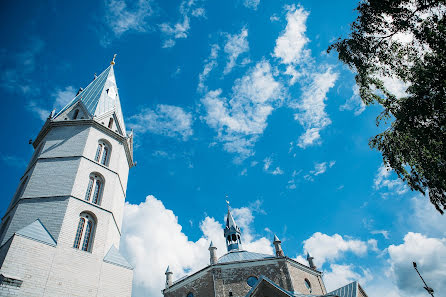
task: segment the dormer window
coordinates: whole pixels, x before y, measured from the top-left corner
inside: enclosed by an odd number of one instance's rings
[[[77,119],[79,113],[79,109],[77,109],[74,111],[73,120]]]

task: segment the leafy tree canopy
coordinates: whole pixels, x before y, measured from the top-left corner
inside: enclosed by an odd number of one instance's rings
[[[361,99],[367,104],[380,104],[384,111],[377,117],[376,125],[384,124],[385,131],[373,137],[368,144],[372,147],[381,151],[384,163],[396,172],[401,179],[406,182],[411,189],[429,195],[430,200],[442,215],[446,207],[446,93],[446,0],[370,0],[360,2],[357,8],[358,17],[351,25],[351,32],[347,38],[340,38],[327,49],[337,51],[340,60],[351,68],[356,74],[355,78],[360,92]],[[391,91],[393,87],[387,82],[392,81],[405,87],[403,94]]]

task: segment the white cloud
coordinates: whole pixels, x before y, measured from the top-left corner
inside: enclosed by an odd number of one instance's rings
[[[433,288],[438,294],[446,291],[446,238],[430,238],[418,233],[408,232],[404,238],[404,243],[397,245],[390,245],[388,248],[390,269],[389,274],[392,278],[399,289],[403,292],[403,296],[409,295],[412,296],[419,294],[423,297],[427,295],[423,288],[422,283],[412,265],[413,260],[418,264],[418,268],[427,282],[429,286]]]
[[[299,102],[291,102],[290,106],[299,110],[299,113],[295,114],[295,119],[304,127],[305,131],[300,137],[298,143],[298,147],[305,148],[311,145],[318,144],[320,143],[320,135],[319,133],[321,129],[332,123],[325,110],[325,101],[327,98],[327,93],[334,85],[338,77],[338,73],[333,73],[330,67],[323,73],[316,73],[312,74],[312,81],[310,84],[303,87],[303,93]]]
[[[205,64],[203,70],[199,75],[198,91],[203,92],[207,91],[207,87],[205,84],[205,82],[211,71],[218,65],[217,61],[218,53],[220,49],[219,45],[218,44],[214,44],[212,45],[211,46],[211,52],[209,56],[205,61]]]
[[[304,48],[309,41],[305,34],[306,30],[306,23],[309,13],[299,6],[292,5],[288,7],[287,20],[287,25],[284,31],[277,39],[273,55],[281,60],[282,63],[287,64],[295,64],[300,63],[302,59],[308,55],[308,53]]]
[[[283,92],[281,83],[276,81],[271,72],[271,67],[268,61],[262,60],[255,67],[251,68],[245,76],[235,81],[230,99],[221,96],[223,91],[219,89],[213,91],[209,91],[201,100],[206,112],[204,119],[209,126],[215,129],[218,133],[217,139],[224,143],[224,149],[229,152],[236,153],[240,159],[245,159],[253,154],[253,147],[258,138],[263,132],[267,125],[267,119],[276,106],[280,105],[283,97]]]
[[[20,157],[12,155],[5,155],[0,153],[0,160],[6,164],[11,167],[24,168],[27,166],[27,162],[23,159]]]
[[[389,231],[385,230],[373,230],[369,233],[376,235],[377,234],[381,234],[385,239],[389,239]]]
[[[124,0],[106,0],[105,5],[106,9],[105,18],[106,25],[112,30],[114,34],[118,37],[128,31],[132,31],[145,32],[149,30],[150,26],[147,21],[148,17],[153,14],[152,4],[152,0],[141,0],[134,2],[127,2]],[[129,8],[129,4],[133,3]]]
[[[184,140],[187,140],[193,134],[192,125],[193,123],[192,114],[187,112],[182,108],[177,106],[159,104],[155,110],[145,108],[138,115],[133,115],[130,119],[130,127],[141,133],[149,132],[172,137],[180,137]]]
[[[357,116],[359,115],[365,110],[366,106],[362,100],[359,95],[359,88],[356,84],[352,87],[353,95],[348,99],[347,99],[345,103],[339,107],[339,110],[343,111],[344,110],[354,111],[354,115]]]
[[[53,97],[55,101],[53,105],[53,109],[59,110],[66,106],[75,96],[76,95],[76,91],[74,87],[72,86],[68,86],[63,89],[56,89],[53,95],[51,96]]]
[[[353,265],[341,265],[332,263],[330,266],[330,270],[324,272],[324,282],[326,286],[328,292],[332,291],[338,288],[350,283],[354,281],[358,281],[363,286],[373,279],[372,273],[369,269],[365,269],[357,268]]]
[[[282,169],[281,168],[277,166],[275,169],[271,170],[270,167],[272,165],[273,161],[272,157],[269,157],[265,158],[263,162],[264,162],[263,171],[273,175],[281,175],[284,173]]]
[[[248,8],[250,8],[256,10],[260,2],[260,0],[244,0],[244,6]]]
[[[160,31],[164,34],[165,38],[163,42],[163,48],[169,48],[174,46],[176,42],[176,39],[182,39],[187,38],[189,33],[190,27],[190,17],[205,17],[205,12],[204,8],[200,7],[196,7],[197,3],[202,1],[187,0],[183,0],[179,6],[179,10],[181,17],[179,21],[174,24],[168,23],[163,23],[159,25]]]
[[[420,231],[424,234],[433,237],[446,237],[446,229],[444,228],[446,221],[445,216],[440,214],[430,202],[427,196],[423,196],[420,194],[412,198],[411,204],[412,208],[412,212],[410,216],[410,229]]]
[[[270,21],[273,22],[279,21],[281,19],[275,14],[274,14],[270,17]]]
[[[315,167],[312,171],[311,169],[308,174],[304,176],[305,179],[310,181],[314,181],[314,177],[319,175],[325,173],[327,169],[332,167],[335,165],[336,161],[333,160],[329,162],[315,163]]]
[[[383,81],[384,85],[387,90],[398,98],[404,97],[408,95],[406,91],[409,85],[405,83],[397,78],[395,77],[383,76],[378,78]]]
[[[31,100],[26,106],[26,108],[36,115],[37,115],[38,119],[39,117],[42,121],[46,121],[50,114],[50,110],[43,108],[42,108],[40,103],[34,100]]]
[[[196,241],[191,241],[183,231],[173,211],[166,209],[162,202],[153,196],[148,196],[145,201],[139,204],[126,204],[123,225],[123,233],[121,241],[121,250],[134,267],[134,296],[161,296],[161,290],[165,281],[165,269],[169,265],[174,274],[174,280],[200,269],[209,264],[209,253],[208,248],[211,240],[216,245],[218,257],[226,252],[225,240],[223,234],[223,226],[213,218],[205,217],[200,223],[200,229],[203,235]],[[242,238],[245,249],[255,252],[273,254],[273,249],[270,241],[264,237],[259,238],[253,232],[251,226],[254,219],[252,212],[249,208],[244,207],[232,210],[237,223],[242,228]]]
[[[386,165],[381,165],[378,170],[375,176],[374,181],[374,186],[375,190],[385,189],[391,193],[394,193],[400,195],[405,194],[409,189],[404,183],[404,182],[399,179],[390,179],[391,169],[385,166]],[[384,198],[390,193],[381,193]]]
[[[314,256],[314,262],[316,266],[321,267],[326,261],[332,262],[341,258],[346,252],[350,252],[357,255],[365,255],[367,251],[368,247],[368,243],[360,240],[354,239],[344,239],[340,234],[335,234],[331,236],[319,232],[315,232],[311,237],[304,241],[304,250],[310,253],[313,258]]]
[[[228,74],[233,68],[236,64],[237,58],[242,54],[249,51],[249,44],[247,39],[248,35],[248,30],[244,27],[239,34],[235,34],[233,35],[227,34],[227,41],[224,47],[224,51],[228,54],[228,61],[226,65],[223,73]]]

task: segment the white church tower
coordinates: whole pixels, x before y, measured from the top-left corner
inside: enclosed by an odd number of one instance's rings
[[[76,97],[57,114],[53,111],[43,126],[33,144],[35,152],[21,179],[16,192],[2,220],[0,231],[0,296],[52,296],[56,297],[75,296],[95,296],[120,297],[131,296],[133,272],[131,266],[119,252],[122,220],[129,169],[134,165],[132,152],[133,134],[126,132],[113,68],[114,58],[110,65],[84,89],[80,89]]]

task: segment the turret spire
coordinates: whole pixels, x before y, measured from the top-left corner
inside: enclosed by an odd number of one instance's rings
[[[239,227],[237,225],[231,213],[228,200],[227,202],[228,204],[228,212],[226,222],[226,226],[224,230],[224,235],[226,239],[226,243],[228,251],[235,250],[240,250],[241,248],[241,231]]]

